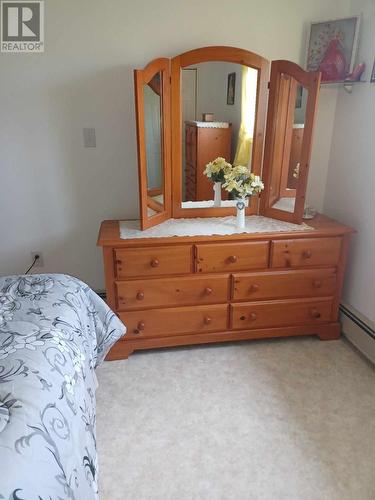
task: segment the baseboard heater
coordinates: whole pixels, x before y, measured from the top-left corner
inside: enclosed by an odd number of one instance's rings
[[[375,324],[351,306],[347,304],[340,304],[340,312],[342,327],[342,331],[349,341],[355,345],[368,359],[375,363]]]
[[[362,353],[374,363],[375,363],[375,325],[351,306],[344,304],[340,304],[340,317],[342,325],[342,332]],[[106,292],[102,290],[95,292],[105,301],[106,299]]]

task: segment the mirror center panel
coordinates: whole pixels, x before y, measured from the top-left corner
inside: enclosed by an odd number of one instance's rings
[[[182,162],[181,168],[182,192],[181,208],[214,208],[214,183],[204,173],[207,164],[219,157],[232,164],[245,166],[252,172],[252,158],[257,107],[257,93],[259,73],[257,69],[235,63],[222,61],[208,61],[181,68],[181,140]],[[236,206],[234,201],[222,187],[221,192],[221,207]]]

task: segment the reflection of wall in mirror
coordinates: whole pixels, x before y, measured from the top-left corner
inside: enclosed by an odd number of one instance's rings
[[[298,184],[299,171],[299,167],[301,160],[302,144],[304,128],[303,129],[303,124],[295,124],[293,128],[291,146],[289,166],[288,172],[287,189],[296,189]]]
[[[186,155],[185,135],[184,125],[186,121],[194,121],[197,117],[196,103],[197,95],[196,97],[197,89],[197,70],[194,68],[183,68],[181,75],[181,98],[182,120],[182,149],[183,169],[182,174],[183,180],[182,193],[183,199],[186,199],[186,165],[185,161]]]
[[[305,117],[306,109],[308,92],[304,87],[302,91],[301,106],[299,107],[296,106],[295,110],[294,121],[295,124],[303,124],[305,120]]]
[[[226,158],[227,161],[232,162],[235,155],[239,130],[241,121],[241,96],[242,66],[238,64],[226,62],[207,62],[194,65],[197,69],[197,118],[201,119],[202,114],[206,112],[210,112],[214,114],[214,121],[232,122],[232,139],[231,158]],[[228,74],[236,72],[236,79],[235,98],[234,105],[227,105],[227,94]]]
[[[299,166],[301,159],[301,155],[304,126],[307,102],[308,92],[305,88],[299,86],[297,93],[297,98],[294,116],[294,122],[290,156],[287,187],[290,189],[296,189],[298,184],[298,178]],[[302,88],[302,94],[298,91]]]
[[[148,85],[144,85],[145,133],[146,154],[147,162],[147,181],[148,189],[162,189],[162,175],[161,152],[161,112],[160,107],[161,103],[160,96],[153,91]]]

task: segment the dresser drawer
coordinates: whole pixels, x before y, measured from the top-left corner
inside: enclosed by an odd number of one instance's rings
[[[275,299],[299,297],[332,296],[335,294],[337,276],[335,267],[330,269],[304,270],[272,271],[261,273],[248,273],[233,275],[232,300],[256,300]]]
[[[229,295],[229,280],[228,276],[211,276],[174,277],[155,279],[142,280],[120,281],[116,283],[118,309],[122,310],[170,306],[197,304],[197,305],[227,302]]]
[[[252,329],[285,326],[289,326],[329,322],[331,318],[332,302],[331,298],[323,299],[307,299],[289,300],[267,301],[238,304],[231,305],[232,310],[231,315],[232,329]]]
[[[120,313],[120,318],[127,327],[127,332],[126,338],[164,337],[187,333],[200,333],[214,331],[226,331],[228,322],[228,305],[205,305],[207,306],[186,307],[159,309],[153,309],[142,311],[136,311]]]
[[[226,272],[256,269],[263,269],[268,267],[269,253],[269,241],[263,242],[237,243],[215,244],[207,244],[197,245],[196,249],[197,267],[197,272]]]
[[[341,238],[336,237],[330,238],[313,238],[289,240],[273,241],[271,251],[271,267],[278,268],[298,267],[321,266],[333,266],[337,265],[339,260],[341,247]]]
[[[119,279],[138,276],[149,276],[168,275],[189,273],[192,272],[192,247],[188,246],[163,246],[159,247],[124,249],[119,249],[115,250],[116,274]]]

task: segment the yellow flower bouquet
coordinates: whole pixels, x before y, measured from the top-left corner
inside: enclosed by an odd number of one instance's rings
[[[225,181],[223,185],[224,189],[233,194],[234,198],[238,199],[239,198],[243,199],[254,194],[258,194],[264,189],[264,185],[260,177],[250,172],[248,168],[244,166],[235,166],[230,169],[225,175]]]
[[[214,182],[218,182],[223,183],[225,180],[225,175],[229,173],[233,166],[223,158],[219,157],[214,160],[206,165],[204,172],[205,175]]]
[[[236,206],[237,210],[237,214],[236,218],[237,222],[237,229],[240,231],[245,228],[245,199],[254,194],[259,194],[264,189],[264,185],[260,177],[254,174],[245,166],[234,166],[225,175],[225,181],[223,185],[224,189],[231,193],[237,201]]]

